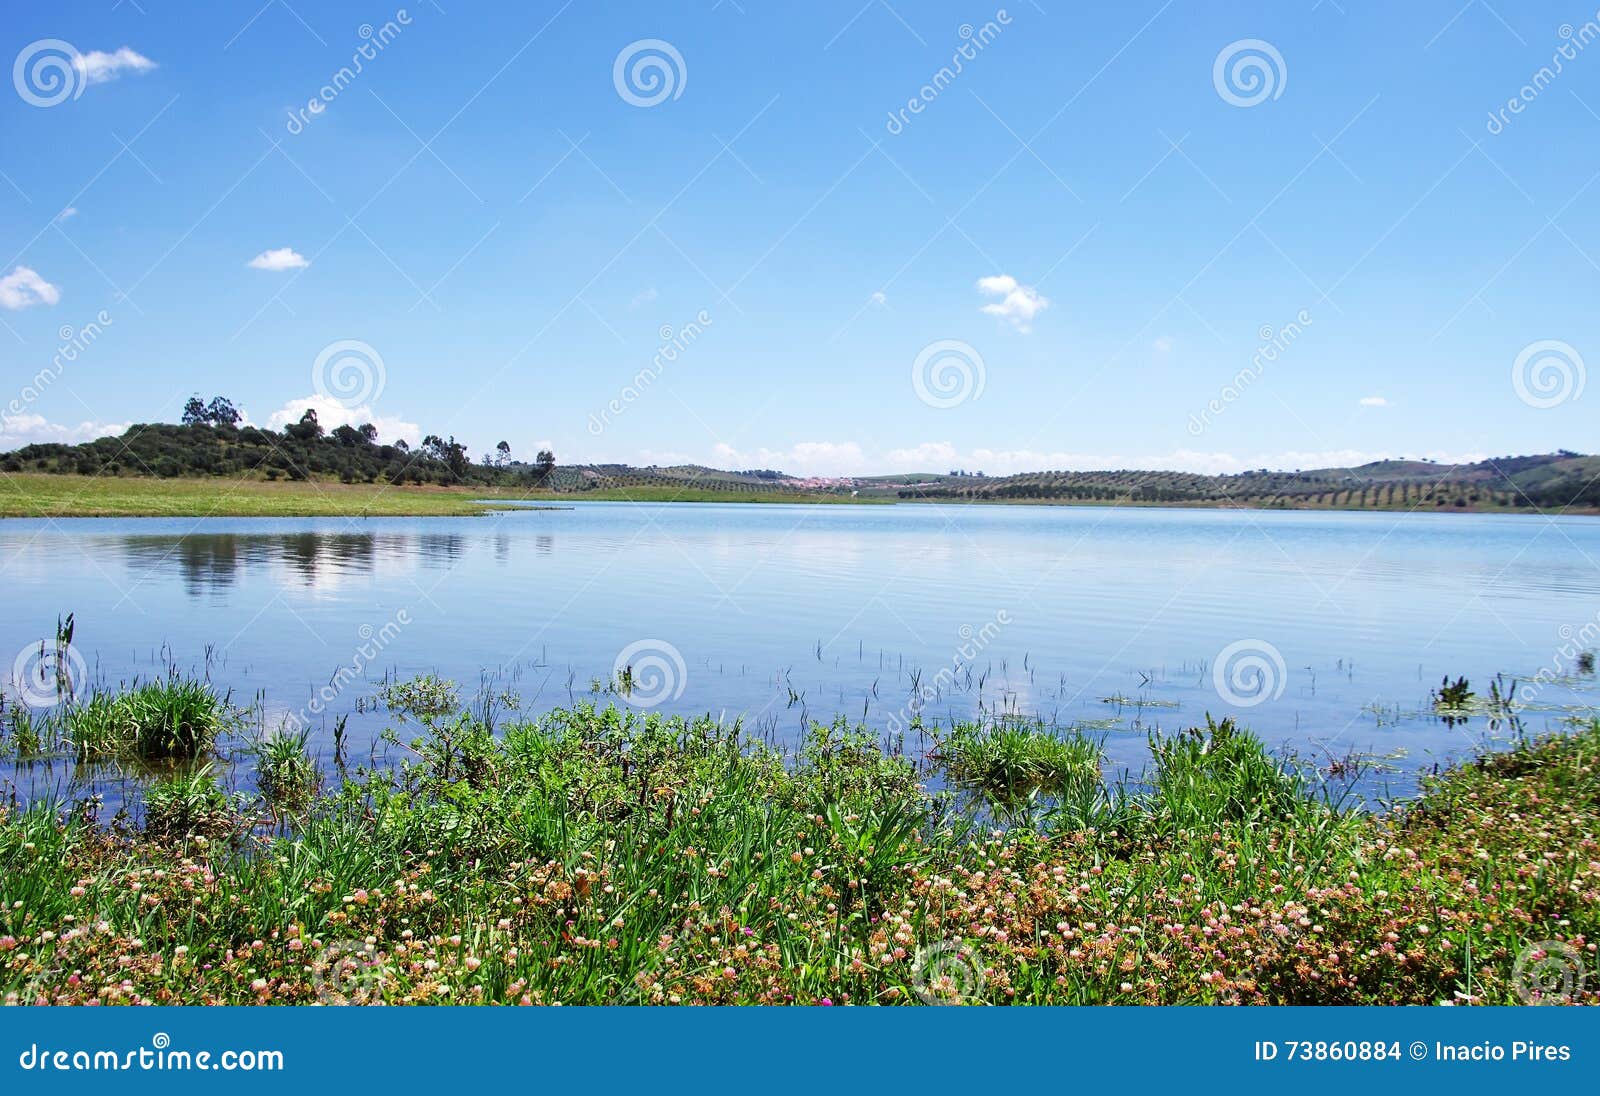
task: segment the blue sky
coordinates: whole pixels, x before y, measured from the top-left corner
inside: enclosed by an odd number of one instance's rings
[[[0,354],[7,378],[2,445],[88,436],[134,421],[172,420],[189,393],[227,394],[261,424],[314,402],[327,422],[374,419],[385,434],[453,433],[478,452],[505,438],[520,456],[549,444],[563,461],[692,462],[825,474],[917,470],[1155,466],[1217,471],[1426,455],[1446,459],[1593,446],[1583,356],[1600,359],[1600,186],[1600,28],[1581,4],[1289,2],[969,3],[467,3],[316,3],[181,4],[159,0],[8,4],[2,45],[14,79],[0,90]],[[629,59],[662,58],[665,85],[629,84]],[[54,40],[69,45],[61,84],[39,83]],[[61,361],[61,345],[94,324],[94,345]],[[667,362],[657,351],[691,324],[693,342]],[[361,73],[336,78],[367,42]],[[337,81],[320,114],[302,109]]]

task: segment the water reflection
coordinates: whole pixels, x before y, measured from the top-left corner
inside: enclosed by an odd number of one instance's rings
[[[114,541],[140,579],[154,579],[176,572],[189,596],[218,593],[232,588],[241,574],[251,568],[280,568],[300,586],[314,589],[337,585],[341,578],[371,574],[385,564],[448,567],[466,551],[466,538],[457,534],[435,533],[406,534],[303,531],[291,533],[235,533],[123,537]],[[503,561],[510,559],[510,539],[502,536],[496,539],[495,556]]]

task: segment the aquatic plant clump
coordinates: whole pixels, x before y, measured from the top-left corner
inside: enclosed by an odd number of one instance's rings
[[[124,692],[95,691],[86,701],[68,708],[64,717],[65,733],[80,759],[192,760],[207,753],[227,724],[227,704],[209,685],[197,680],[175,676],[138,685]]]
[[[1428,777],[1421,797],[1385,816],[1342,808],[1231,721],[1153,741],[1149,770],[1129,786],[1105,788],[1091,743],[1067,735],[1044,743],[1037,728],[968,728],[942,737],[937,771],[845,721],[819,726],[792,752],[749,741],[739,725],[583,705],[491,728],[470,713],[432,714],[409,724],[404,763],[360,772],[308,798],[289,826],[255,829],[205,769],[180,771],[146,792],[144,827],[102,823],[75,805],[0,808],[0,996],[12,1003],[1043,1004],[1600,1002],[1595,949],[1600,913],[1600,722]],[[936,790],[997,772],[1002,794],[1019,782],[1034,789],[1020,806]],[[1528,978],[1553,957],[1576,964],[1570,979]]]

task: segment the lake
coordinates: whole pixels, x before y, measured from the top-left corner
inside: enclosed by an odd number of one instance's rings
[[[0,641],[9,704],[31,659],[65,613],[75,614],[75,647],[92,681],[111,685],[178,669],[207,676],[241,705],[261,704],[256,724],[304,723],[326,758],[333,721],[346,715],[354,760],[365,759],[384,719],[369,701],[382,682],[429,672],[461,681],[464,693],[517,691],[527,712],[594,698],[659,712],[724,714],[779,742],[792,742],[806,721],[844,716],[882,731],[972,716],[1023,715],[1104,735],[1113,768],[1141,768],[1149,735],[1232,715],[1277,747],[1326,760],[1355,753],[1388,759],[1361,776],[1364,793],[1406,793],[1419,769],[1471,750],[1496,731],[1481,714],[1451,726],[1433,714],[1429,695],[1444,675],[1466,676],[1481,697],[1495,678],[1557,677],[1553,684],[1519,683],[1527,730],[1557,729],[1575,711],[1600,703],[1593,677],[1575,670],[1574,650],[1596,635],[1600,611],[1600,523],[1590,518],[1027,506],[833,506],[577,503],[566,509],[515,509],[469,519],[92,519],[0,521],[0,563],[8,594]],[[7,770],[24,794],[116,792],[116,777],[55,764]],[[621,673],[633,682],[624,696],[605,689]],[[248,787],[247,764],[233,778]]]

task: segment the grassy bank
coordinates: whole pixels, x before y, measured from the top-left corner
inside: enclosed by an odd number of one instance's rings
[[[579,500],[657,502],[849,502],[846,496],[787,492],[735,492],[684,487],[631,487],[578,492],[530,491],[507,492],[483,487],[394,486],[319,482],[180,478],[108,477],[20,473],[0,476],[0,517],[145,517],[448,516],[484,514],[495,507],[480,500],[499,498],[563,505]]]
[[[1093,742],[1033,730],[1003,735],[972,728],[939,740],[920,761],[844,725],[820,727],[791,755],[743,739],[738,728],[585,706],[491,728],[471,715],[443,714],[430,689],[408,715],[398,711],[392,743],[407,758],[389,770],[350,772],[316,792],[291,764],[264,795],[224,795],[207,769],[183,771],[150,787],[140,817],[99,820],[92,806],[0,810],[0,991],[8,1001],[68,1003],[906,1003],[1513,1003],[1529,998],[1529,971],[1571,962],[1592,970],[1600,910],[1600,725],[1491,756],[1429,780],[1420,800],[1385,818],[1338,807],[1313,775],[1270,759],[1257,740],[1227,724],[1152,743],[1151,767],[1141,784],[1106,790]],[[287,765],[304,743],[268,744]],[[934,775],[961,788],[931,794]],[[1593,1003],[1598,978],[1577,996]]]
[[[486,512],[476,501],[482,495],[463,488],[369,485],[286,481],[78,476],[28,473],[0,476],[0,517],[26,517],[385,516],[471,515]]]
[[[689,502],[792,504],[893,504],[894,499],[853,497],[846,493],[806,492],[791,490],[744,490],[736,491],[715,487],[634,485],[600,488],[575,492],[529,491],[524,497],[534,500],[558,502],[585,501],[626,501],[646,503]]]

